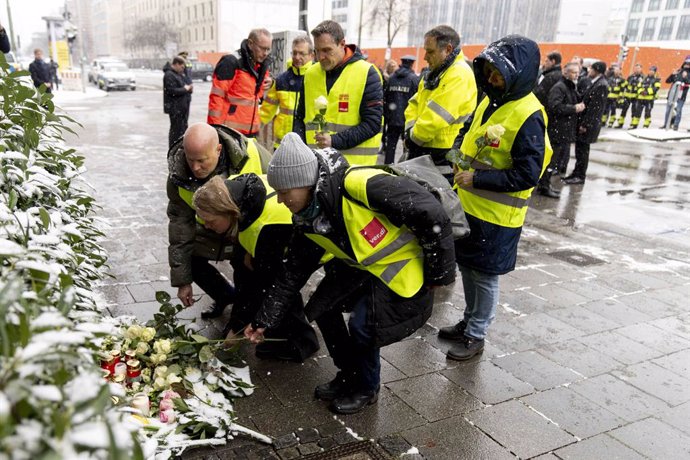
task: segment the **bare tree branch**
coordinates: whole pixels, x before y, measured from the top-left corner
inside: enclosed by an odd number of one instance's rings
[[[401,29],[408,24],[409,20],[410,4],[410,0],[375,0],[373,7],[369,16],[369,20],[372,33],[377,26],[382,26],[386,28],[387,36],[387,48],[390,49],[396,36]]]

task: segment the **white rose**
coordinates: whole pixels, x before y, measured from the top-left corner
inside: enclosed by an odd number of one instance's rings
[[[147,327],[142,330],[141,337],[141,339],[147,342],[148,342],[154,339],[156,332],[156,330],[152,327]]]
[[[139,342],[135,350],[137,354],[143,355],[147,353],[150,349],[149,345],[145,342]]]
[[[500,139],[505,133],[505,129],[502,125],[498,124],[500,125],[494,125],[487,127],[486,135],[489,140],[492,141],[496,141]]]
[[[172,344],[170,340],[166,339],[162,339],[155,342],[153,347],[156,353],[163,354],[168,354],[171,352],[172,348]]]
[[[175,383],[181,382],[182,380],[180,377],[175,374],[170,373],[166,378],[168,384],[171,385]]]
[[[130,340],[139,338],[143,329],[141,326],[135,324],[131,326],[126,330],[124,334],[125,338],[130,339]]]
[[[326,110],[328,106],[328,99],[324,96],[322,95],[317,98],[314,102],[314,107],[316,111]]]
[[[154,377],[156,378],[160,377],[164,377],[167,375],[168,371],[168,367],[166,366],[157,366],[154,372]]]
[[[153,384],[153,386],[154,390],[160,390],[168,387],[168,384],[166,379],[161,377],[157,378],[156,378]]]

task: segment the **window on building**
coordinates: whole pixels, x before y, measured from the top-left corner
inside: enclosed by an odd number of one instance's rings
[[[670,40],[672,36],[673,27],[674,25],[675,17],[670,16],[668,17],[664,17],[662,20],[659,31],[658,40]]]
[[[191,18],[190,11],[190,7],[187,7],[187,20],[190,20]]]
[[[213,40],[214,39],[213,34],[214,36],[214,31],[213,26],[210,26],[210,40]]]
[[[683,15],[680,19],[678,27],[676,34],[676,40],[685,40],[690,39],[690,15]]]
[[[202,18],[205,17],[205,4],[202,3],[201,6],[201,14]]]
[[[650,0],[648,8],[648,11],[656,11],[660,9],[660,6],[661,0]]]
[[[197,19],[198,19],[198,16],[197,5],[194,5],[194,18]]]
[[[646,18],[645,20],[641,38],[641,41],[649,41],[653,40],[655,35],[656,21],[657,18]]]
[[[684,3],[684,8],[690,8],[690,0],[685,0]]]
[[[196,43],[198,40],[198,28],[195,28],[195,37],[194,39]]]
[[[632,41],[637,41],[637,39],[639,31],[639,24],[640,20],[638,19],[631,19],[628,24],[627,33],[628,39]]]
[[[668,10],[677,9],[679,4],[679,0],[667,0],[666,3],[666,10]]]
[[[633,0],[632,6],[631,7],[631,11],[632,13],[641,12],[643,9],[645,0]]]
[[[205,41],[206,39],[205,27],[202,27],[202,41]]]

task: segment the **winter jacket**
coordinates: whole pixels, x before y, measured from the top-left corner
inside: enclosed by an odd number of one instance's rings
[[[545,108],[546,108],[550,90],[553,86],[561,80],[562,76],[562,69],[560,65],[556,65],[542,72],[542,78],[535,89],[534,93]]]
[[[191,260],[193,255],[213,260],[221,260],[229,258],[232,253],[231,244],[220,235],[206,229],[196,221],[196,213],[189,203],[194,192],[216,174],[226,178],[230,175],[248,172],[263,173],[267,168],[267,161],[270,155],[264,148],[253,139],[248,139],[236,131],[220,126],[214,126],[218,132],[220,143],[222,147],[217,167],[209,176],[203,179],[195,178],[188,166],[181,140],[174,144],[168,154],[169,173],[166,186],[169,202],[167,206],[169,242],[168,254],[169,258],[171,285],[177,287],[192,283]]]
[[[331,147],[340,151],[352,149],[372,139],[378,139],[377,151],[380,146],[383,112],[383,95],[382,78],[375,66],[369,65],[361,96],[355,95],[358,99],[358,123],[339,131],[331,136]],[[310,104],[309,112],[313,107],[314,101],[319,95],[313,97],[304,95],[310,93],[306,88],[311,78],[316,77],[320,79],[323,72],[319,63],[310,67],[305,76],[305,86],[301,92],[295,119],[294,131],[307,143],[306,128],[306,123],[311,123],[313,119],[307,119],[307,108],[306,104]],[[364,59],[359,49],[354,45],[347,45],[351,53],[351,57],[333,69],[325,73],[325,87],[328,94],[324,95],[329,99],[329,103],[338,103],[340,96],[349,96],[346,91],[336,94],[331,91],[347,67]],[[349,113],[349,103],[356,103],[351,99],[344,99],[342,108],[338,104],[336,112]],[[331,119],[327,110],[326,121],[330,123],[336,123],[335,119]],[[318,81],[319,86],[324,81]],[[356,85],[362,85],[359,80]],[[346,87],[351,83],[346,83]]]
[[[35,87],[40,87],[44,83],[51,83],[50,69],[50,65],[42,60],[34,60],[29,66],[29,70]]]
[[[245,135],[255,136],[258,132],[260,125],[260,119],[258,111],[259,102],[263,95],[263,82],[268,72],[270,60],[268,57],[262,64],[255,64],[248,46],[248,40],[244,39],[242,43],[240,49],[231,54],[222,57],[216,66],[214,71],[211,91],[209,97],[209,107],[207,120],[208,124],[220,124],[236,130]]]
[[[626,80],[623,86],[623,94],[625,98],[632,101],[638,99],[638,92],[644,78],[643,74],[631,74]]]
[[[585,105],[585,111],[578,113],[578,128],[577,141],[590,144],[596,142],[601,128],[601,119],[607,102],[608,84],[602,74],[585,92],[582,97],[582,101]],[[583,133],[579,133],[579,127],[583,127],[587,130]]]
[[[284,136],[289,132],[293,131],[293,122],[298,103],[299,96],[303,88],[304,74],[308,68],[312,66],[312,62],[308,62],[299,68],[293,66],[291,61],[287,70],[278,76],[269,90],[264,97],[260,109],[261,124],[267,124],[273,119],[273,124],[274,146],[277,147]]]
[[[660,88],[660,79],[655,75],[653,76],[646,76],[642,81],[638,89],[638,99],[652,101],[656,99],[657,92]]]
[[[549,93],[546,109],[548,117],[548,133],[550,141],[553,145],[570,143],[575,142],[577,129],[577,115],[575,109],[575,104],[577,104],[577,97],[576,86],[574,82],[563,77],[560,81],[553,86]]]
[[[184,75],[174,71],[170,64],[166,63],[163,69],[164,73],[163,82],[163,106],[164,112],[173,116],[183,114],[188,114],[191,101],[191,93],[185,89],[186,81]]]
[[[343,220],[344,206],[356,205],[363,212],[381,213],[395,226],[408,228],[423,251],[423,286],[412,297],[402,297],[361,266],[348,268],[340,258],[327,263],[326,275],[306,306],[307,319],[313,320],[326,311],[342,306],[349,296],[364,288],[372,300],[375,329],[375,346],[382,346],[400,340],[422,326],[431,313],[432,299],[424,286],[449,284],[455,277],[452,236],[448,218],[440,204],[426,189],[410,179],[386,174],[377,174],[366,181],[366,204],[343,193],[345,176],[349,166],[341,155],[331,149],[316,151],[319,167],[319,179],[314,192],[314,198],[320,206],[319,215],[313,219],[305,219],[295,216],[295,238],[289,248],[283,272],[276,280],[274,289],[270,292],[256,320],[256,326],[268,326],[278,323],[286,308],[285,299],[299,291],[319,265],[324,249],[307,238],[305,234],[318,234],[326,238],[350,258],[356,260],[347,227],[351,223]],[[371,238],[365,233],[371,223],[358,232],[365,238]]]
[[[623,88],[625,81],[625,79],[619,76],[612,75],[609,77],[607,77],[608,87],[608,93],[607,98],[620,102],[623,96]]]
[[[7,53],[9,53],[11,49],[10,42],[9,38],[5,30],[5,29],[0,27],[0,52]]]
[[[684,64],[677,72],[670,75],[664,82],[672,84],[676,82],[680,82],[682,92],[678,100],[685,101],[687,96],[688,88],[690,88],[690,65]],[[683,76],[683,71],[687,72],[685,76]]]
[[[387,125],[393,127],[403,127],[405,124],[405,118],[404,113],[408,105],[410,98],[416,93],[419,83],[419,78],[412,69],[404,65],[399,68],[389,77],[384,96],[384,117]]]
[[[478,87],[486,93],[490,103],[483,115],[482,124],[502,105],[529,96],[535,85],[541,59],[538,47],[533,41],[520,36],[511,35],[491,44],[474,59],[474,71]],[[537,110],[526,119],[515,136],[510,152],[511,167],[507,169],[479,169],[474,171],[473,189],[507,194],[530,189],[536,186],[546,164],[546,122],[541,110]],[[466,213],[470,229],[469,237],[456,241],[456,257],[459,265],[486,273],[499,275],[514,270],[518,244],[522,227],[509,227],[495,224]],[[484,62],[489,61],[500,71],[506,82],[506,90],[500,91],[490,85],[483,72]]]

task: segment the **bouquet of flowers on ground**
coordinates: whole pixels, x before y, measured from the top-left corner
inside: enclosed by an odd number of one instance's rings
[[[314,120],[318,127],[318,132],[326,132],[326,128],[327,122],[325,116],[327,110],[328,104],[328,99],[322,95],[317,98],[314,102],[314,106],[316,113]]]
[[[486,132],[475,140],[475,144],[478,149],[474,157],[478,161],[491,166],[492,162],[489,156],[489,151],[485,151],[486,147],[497,148],[500,144],[501,137],[505,134],[505,129],[501,124],[488,126]],[[446,155],[446,159],[459,167],[459,169],[466,171],[470,169],[473,160],[474,159],[462,153],[457,149],[451,149]]]
[[[131,317],[125,320],[121,328],[121,335],[111,336],[103,340],[100,353],[103,377],[109,380],[118,397],[116,402],[123,410],[132,412],[133,416],[141,425],[144,436],[158,445],[157,451],[180,453],[186,447],[203,444],[224,444],[232,433],[243,432],[268,443],[269,438],[237,424],[232,402],[234,398],[251,394],[253,390],[249,377],[248,368],[235,368],[221,361],[216,355],[223,346],[224,340],[211,340],[195,332],[187,325],[178,323],[177,315],[184,307],[170,304],[170,295],[164,292],[157,292],[156,297],[161,304],[160,311],[144,326]]]

